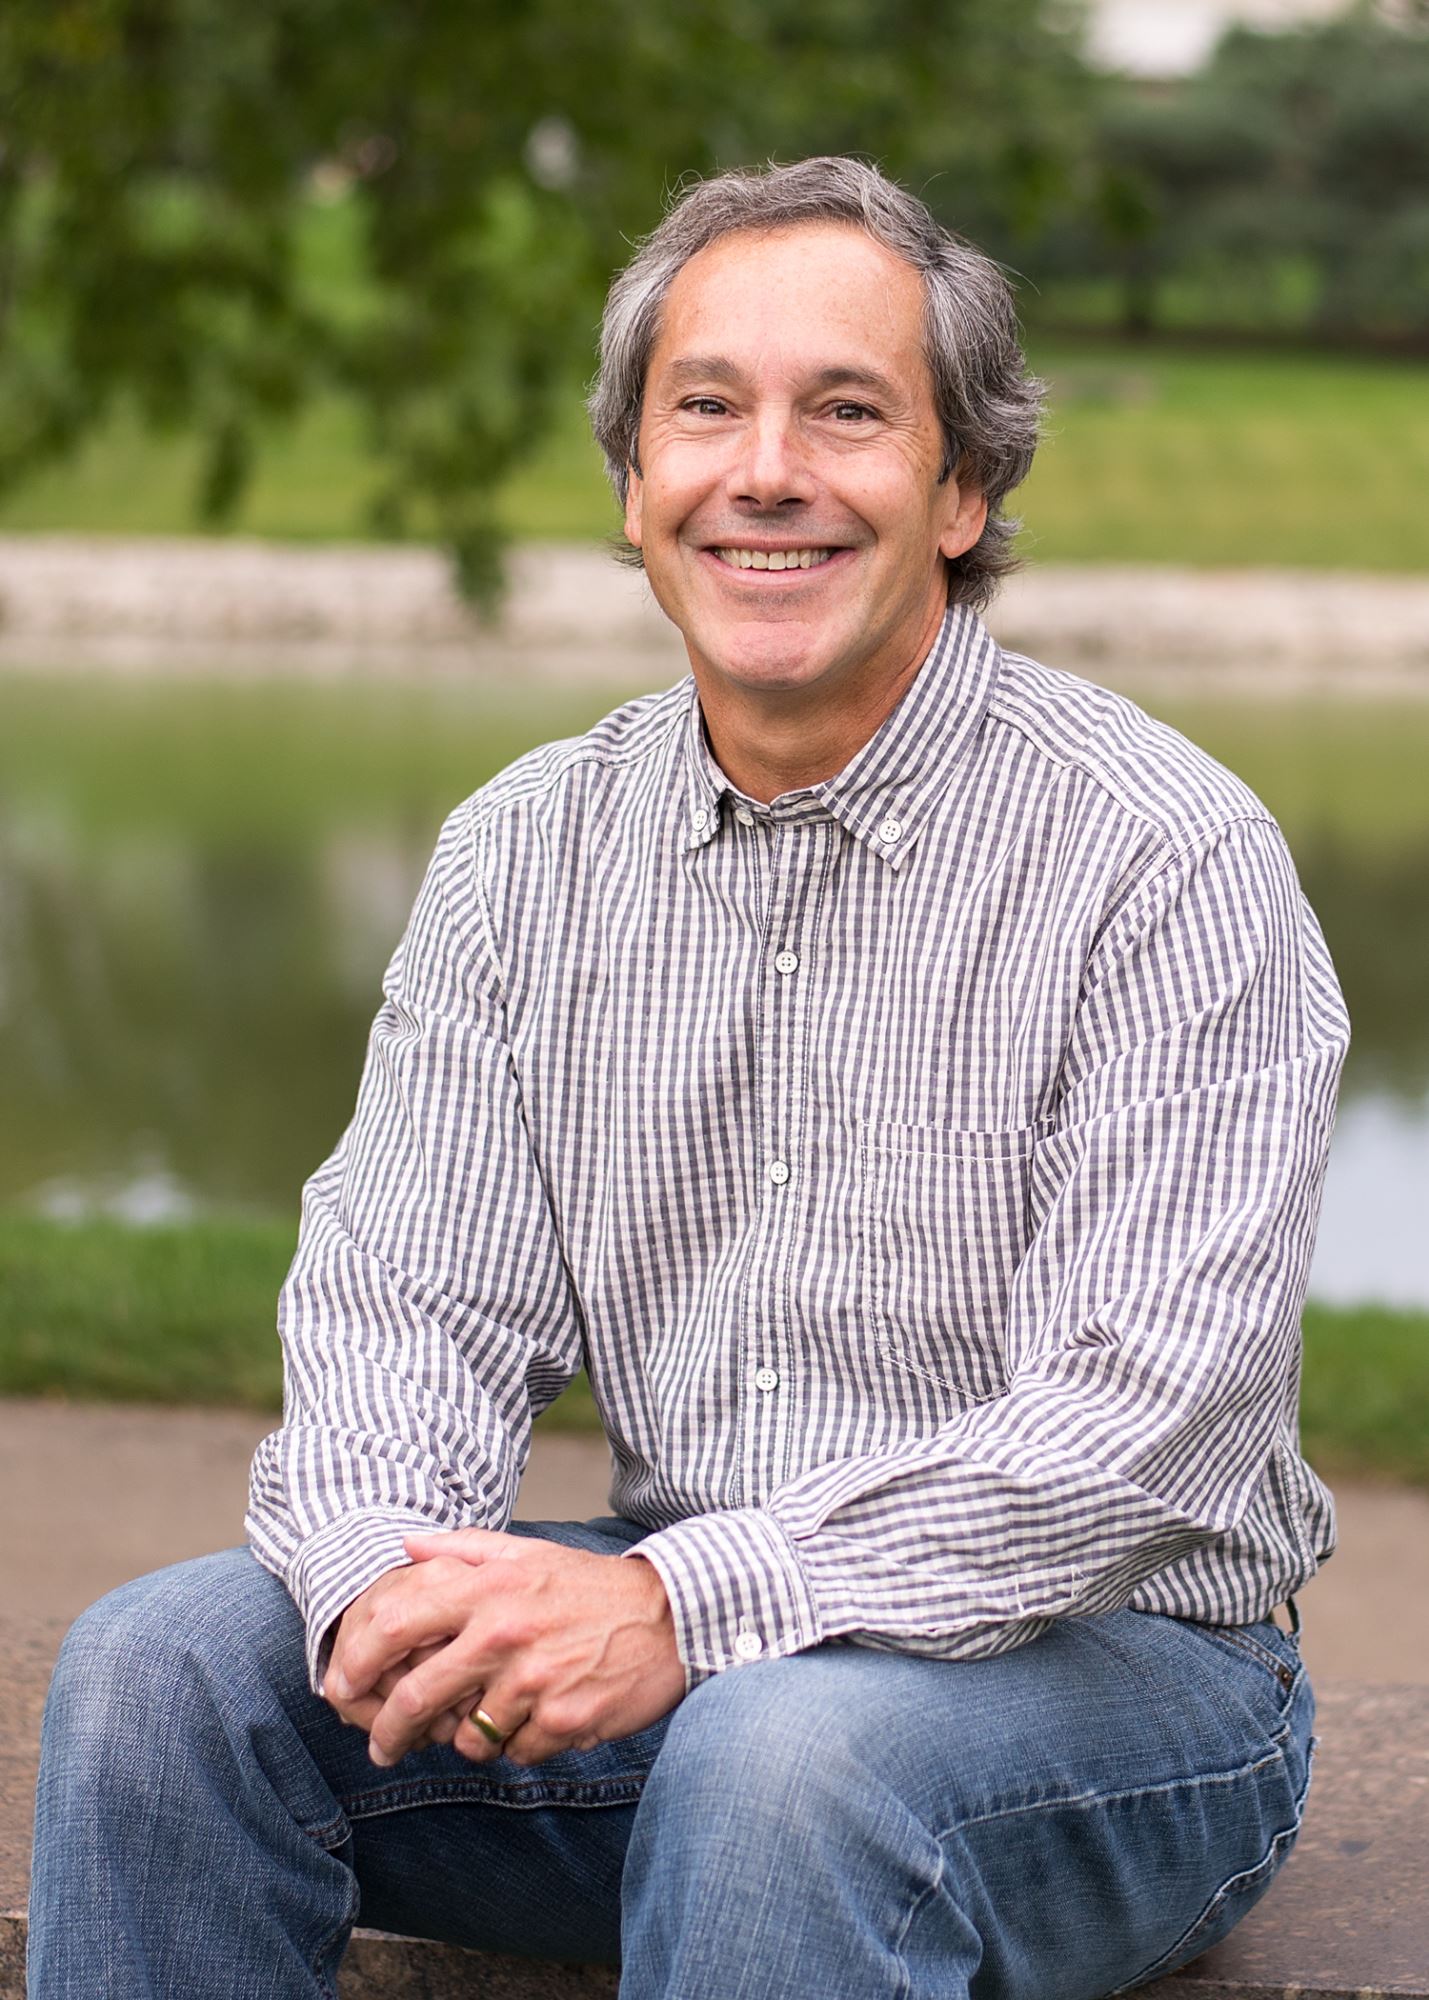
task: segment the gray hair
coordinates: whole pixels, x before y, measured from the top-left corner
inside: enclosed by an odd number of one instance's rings
[[[944,479],[953,471],[987,499],[988,521],[977,543],[948,564],[948,600],[982,608],[1017,562],[1011,547],[1020,522],[1002,517],[1002,501],[1028,474],[1038,437],[1044,385],[1026,373],[1011,287],[995,262],[939,224],[924,203],[860,160],[832,155],[760,170],[734,170],[697,183],[682,193],[610,287],[602,323],[599,369],[587,407],[616,497],[625,506],[631,467],[638,469],[637,445],[646,374],[665,299],[680,269],[700,251],[730,232],[771,230],[806,222],[847,222],[858,226],[920,273],[924,288],[924,341],[945,448]]]

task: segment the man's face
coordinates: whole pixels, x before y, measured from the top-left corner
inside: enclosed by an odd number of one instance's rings
[[[640,474],[631,474],[625,533],[641,549],[653,594],[684,635],[695,667],[751,692],[873,685],[915,665],[931,642],[947,598],[943,558],[959,554],[978,538],[986,515],[980,497],[940,478],[945,452],[922,342],[923,281],[913,269],[853,225],[820,223],[722,237],[683,266],[669,293],[648,370],[639,438]]]

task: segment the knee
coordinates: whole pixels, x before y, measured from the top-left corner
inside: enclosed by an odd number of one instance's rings
[[[52,1677],[44,1724],[49,1749],[61,1735],[72,1752],[88,1741],[103,1746],[107,1762],[121,1744],[132,1756],[147,1741],[162,1743],[213,1712],[217,1687],[232,1676],[241,1642],[236,1600],[246,1579],[241,1565],[256,1568],[247,1551],[236,1550],[163,1569],[120,1586],[89,1607],[67,1632]]]
[[[677,1802],[681,1820],[740,1829],[756,1839],[761,1827],[779,1828],[781,1839],[822,1844],[848,1826],[850,1819],[899,1809],[889,1792],[868,1720],[845,1699],[838,1672],[807,1655],[729,1671],[698,1686],[674,1713],[647,1786],[657,1811],[662,1797]]]

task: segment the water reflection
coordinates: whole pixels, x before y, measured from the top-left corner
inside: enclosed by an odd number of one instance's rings
[[[444,811],[527,743],[580,728],[610,703],[600,693],[518,702],[483,689],[227,688],[175,685],[122,691],[8,682],[0,744],[0,1063],[6,1112],[0,1131],[0,1200],[69,1215],[97,1208],[141,1224],[215,1206],[292,1213],[301,1181],[329,1148],[348,1116],[382,968],[396,940]],[[1429,714],[1321,702],[1311,709],[1261,711],[1230,703],[1179,720],[1249,778],[1282,816],[1344,981],[1356,1029],[1313,1284],[1322,1297],[1429,1304],[1429,1254],[1422,1227],[1429,1166],[1429,830],[1420,774],[1429,744]]]
[[[1384,1304],[1408,1308],[1429,1306],[1429,1254],[1425,1243],[1426,1191],[1429,1187],[1429,1096],[1406,1100],[1376,1091],[1342,1101],[1333,1144],[1312,1278],[1312,1293],[1330,1303],[1353,1304],[1370,1295]]]

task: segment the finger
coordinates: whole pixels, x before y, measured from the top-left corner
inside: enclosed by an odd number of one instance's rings
[[[492,1644],[482,1641],[480,1633],[470,1627],[411,1673],[409,1686],[393,1692],[402,1696],[396,1703],[394,1714],[409,1714],[427,1721],[450,1709],[464,1717],[479,1697],[482,1686],[491,1686],[493,1676],[508,1663]]]
[[[339,1719],[349,1726],[360,1729],[366,1734],[384,1705],[387,1698],[369,1694],[352,1702],[329,1701]]]
[[[453,1562],[440,1568],[409,1569],[405,1574],[421,1580],[408,1589],[388,1596],[359,1628],[340,1630],[326,1677],[326,1690],[340,1701],[349,1701],[373,1691],[381,1675],[417,1652],[442,1646],[465,1624],[471,1612],[476,1579],[469,1567]]]
[[[430,1728],[430,1737],[433,1742],[448,1746],[452,1745],[465,1717],[460,1709],[449,1709],[437,1718]]]
[[[529,1712],[513,1717],[509,1700],[504,1702],[499,1690],[494,1694],[484,1690],[470,1703],[452,1740],[452,1747],[469,1760],[475,1762],[492,1762],[509,1754],[509,1749],[523,1735],[529,1735]],[[500,1741],[494,1741],[475,1719],[477,1708],[499,1731]]]
[[[471,1761],[489,1762],[500,1757],[524,1766],[533,1765],[569,1746],[555,1741],[533,1723],[529,1716],[515,1726],[499,1745],[493,1745],[468,1715],[454,1738],[452,1747]],[[496,1710],[483,1700],[480,1706],[497,1721]]]
[[[525,1546],[526,1539],[497,1531],[475,1528],[445,1531],[419,1532],[403,1535],[404,1550],[416,1562],[424,1562],[441,1555],[452,1556],[473,1564],[493,1559],[510,1553],[509,1545]]]
[[[404,1661],[384,1671],[368,1694],[348,1702],[337,1701],[328,1680],[324,1681],[322,1693],[343,1721],[366,1730],[404,1673],[421,1664],[441,1650],[440,1644],[434,1644],[414,1650]]]
[[[405,1676],[384,1702],[369,1728],[369,1752],[373,1762],[382,1766],[395,1764],[421,1741],[430,1740],[436,1725],[454,1708],[460,1718],[478,1701],[480,1685],[478,1670],[468,1664],[454,1678],[450,1671],[442,1675],[442,1694],[433,1694],[420,1671]]]

